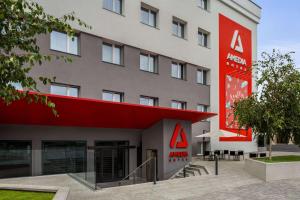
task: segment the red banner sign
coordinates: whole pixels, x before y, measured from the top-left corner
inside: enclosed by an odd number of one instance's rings
[[[250,30],[228,18],[220,14],[219,18],[219,85],[220,97],[219,101],[220,111],[220,129],[230,132],[234,136],[223,136],[218,139],[221,141],[252,141],[252,134],[251,130],[239,130],[238,124],[234,119],[234,115],[232,106],[236,100],[249,96],[252,92],[252,38]]]

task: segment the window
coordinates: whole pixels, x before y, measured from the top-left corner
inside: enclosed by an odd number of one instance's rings
[[[122,0],[104,0],[103,2],[103,4],[104,2],[103,7],[106,9],[119,14],[122,14]]]
[[[156,57],[152,55],[148,54],[142,54],[141,52],[140,57],[140,69],[144,71],[152,72],[153,73],[157,73]]]
[[[186,109],[186,102],[177,101],[173,100],[175,101],[172,101],[171,106],[172,108],[177,109]]]
[[[205,105],[198,104],[197,107],[197,111],[202,112],[208,112],[208,107],[209,106]]]
[[[198,0],[198,6],[203,9],[206,10],[208,10],[208,0]]]
[[[32,145],[31,141],[26,141],[22,140],[18,141],[6,140],[0,140],[0,178],[8,178],[26,176],[31,176],[32,174]]]
[[[119,65],[121,65],[121,48],[120,46],[111,44],[103,43],[102,48],[102,61],[111,63]]]
[[[158,98],[143,96],[141,96],[140,99],[140,104],[142,105],[153,106],[157,106],[158,104]]]
[[[123,102],[124,98],[124,94],[120,92],[108,91],[103,91],[103,94],[102,99],[106,101],[119,102]]]
[[[172,31],[174,35],[181,38],[185,38],[185,29],[186,23],[179,21],[181,20],[173,19]]]
[[[56,50],[59,51],[76,55],[78,55],[79,51],[78,50],[78,37],[76,36],[72,36],[74,37],[69,36],[65,33],[58,32],[56,31],[52,31],[50,35],[50,47],[52,50]]]
[[[206,32],[199,30],[198,33],[198,44],[204,47],[208,47],[208,37],[210,35]]]
[[[155,27],[156,27],[156,21],[157,11],[152,10],[144,7],[141,7],[141,22],[150,26]]]
[[[85,141],[42,141],[42,174],[45,175],[55,174],[74,173],[86,172],[86,153],[87,145]]]
[[[79,95],[79,88],[77,87],[64,85],[52,84],[50,89],[50,93],[52,94],[59,95],[75,97],[78,97]]]
[[[172,65],[171,76],[175,78],[181,79],[185,79],[185,68],[184,64],[178,63],[173,62]]]
[[[17,90],[23,90],[23,88],[21,84],[22,83],[15,82],[11,82],[8,84],[12,86]]]
[[[198,69],[197,72],[197,83],[206,85],[207,83],[207,76],[206,78],[207,74],[207,71],[200,69]]]

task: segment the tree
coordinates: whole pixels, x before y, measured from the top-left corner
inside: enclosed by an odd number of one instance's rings
[[[300,73],[295,69],[295,65],[291,55],[292,53],[283,54],[278,51],[274,50],[271,54],[265,53],[267,52],[262,53],[262,60],[257,62],[255,66],[258,92],[254,93],[247,98],[237,100],[234,105],[234,112],[235,118],[238,122],[240,128],[252,129],[253,132],[256,136],[261,135],[266,137],[270,141],[269,150],[269,159],[272,159],[272,143],[276,137],[282,137],[293,140],[299,138],[300,128]]]
[[[41,77],[37,80],[29,75],[29,71],[34,67],[52,59],[53,56],[49,55],[42,55],[38,46],[36,38],[38,35],[51,33],[54,30],[67,33],[70,36],[74,36],[75,32],[68,22],[73,21],[87,28],[92,28],[74,16],[74,13],[63,15],[61,19],[45,13],[43,8],[37,3],[27,0],[1,0],[0,5],[0,98],[4,103],[8,105],[17,100],[25,99],[29,102],[41,103],[47,106],[53,110],[54,114],[56,114],[55,105],[51,100],[41,94],[37,87],[37,81],[40,81],[44,84],[51,82],[55,78]],[[24,92],[17,91],[13,85],[13,83],[20,83],[24,89]],[[69,57],[56,57],[56,59],[62,59],[68,62],[72,62]],[[35,91],[35,95],[29,95],[29,91]]]

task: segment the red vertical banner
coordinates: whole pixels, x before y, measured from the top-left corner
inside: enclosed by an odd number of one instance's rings
[[[252,130],[240,130],[237,123],[234,119],[234,115],[232,106],[236,100],[249,96],[252,92],[252,40],[251,31],[221,14],[219,14],[219,103],[220,111],[219,115],[220,119],[220,129],[232,133],[230,136],[220,136],[219,141],[252,142]]]

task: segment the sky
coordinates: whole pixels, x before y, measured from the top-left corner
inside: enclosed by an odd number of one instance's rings
[[[300,69],[300,0],[252,0],[256,3],[262,8],[262,16],[261,21],[258,27],[258,52],[259,54],[264,51],[271,52],[273,48],[286,52],[295,51],[294,58],[296,63],[296,67]]]

